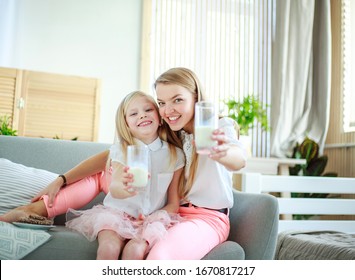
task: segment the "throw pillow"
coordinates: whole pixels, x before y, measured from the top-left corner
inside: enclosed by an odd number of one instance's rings
[[[19,206],[28,204],[33,196],[34,196],[58,176],[59,175],[42,169],[37,169],[32,167],[28,167],[21,164],[18,164],[4,158],[0,158],[0,215],[5,213]]]
[[[17,227],[9,223],[3,222],[0,221],[0,260],[17,260],[21,259],[34,250],[49,240],[51,236],[50,234],[43,230],[39,230],[25,229]]]

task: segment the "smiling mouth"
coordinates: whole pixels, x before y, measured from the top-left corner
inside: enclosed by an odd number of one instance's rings
[[[143,122],[139,124],[138,123],[138,127],[142,127],[147,126],[153,123],[150,121],[145,121]]]
[[[171,122],[175,122],[182,116],[176,116],[172,117],[168,117],[168,120]]]

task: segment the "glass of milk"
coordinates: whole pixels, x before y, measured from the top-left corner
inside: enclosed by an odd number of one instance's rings
[[[133,174],[133,181],[130,185],[138,190],[142,190],[146,187],[148,183],[149,157],[149,150],[148,146],[142,145],[129,145],[127,148],[127,164],[129,167],[128,173]]]
[[[208,101],[203,101],[195,103],[195,126],[194,137],[197,153],[202,154],[209,154],[212,147],[217,145],[217,142],[211,139],[212,133],[217,127],[218,117],[217,109],[213,103]]]

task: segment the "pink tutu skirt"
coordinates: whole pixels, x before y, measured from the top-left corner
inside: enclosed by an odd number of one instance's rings
[[[183,219],[177,214],[170,214],[164,210],[158,210],[143,219],[137,219],[118,209],[101,205],[96,205],[91,209],[79,211],[70,208],[67,213],[67,219],[66,226],[71,229],[83,234],[89,241],[94,241],[101,230],[110,230],[114,231],[123,239],[129,239],[146,240],[148,243],[150,248],[157,242],[163,239],[167,233],[167,229],[179,222]]]

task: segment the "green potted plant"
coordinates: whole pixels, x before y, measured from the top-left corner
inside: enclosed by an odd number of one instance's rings
[[[327,155],[319,156],[319,145],[312,139],[306,137],[301,144],[297,143],[293,149],[292,158],[301,159],[306,159],[306,164],[302,165],[295,165],[294,167],[290,167],[289,170],[290,175],[313,176],[322,176],[337,177],[337,173],[333,172],[328,172],[323,174],[327,164],[328,160]]]
[[[324,172],[328,161],[328,156],[326,155],[319,156],[319,145],[312,139],[306,136],[301,144],[297,143],[293,149],[292,158],[301,159],[306,159],[306,163],[302,165],[296,165],[293,167],[289,167],[289,174],[292,176],[319,176],[338,177],[337,173],[333,172]],[[330,194],[322,193],[291,193],[291,197],[302,198],[325,198]],[[310,218],[314,215],[293,215],[293,219],[298,220],[305,220]]]
[[[244,144],[247,150],[248,156],[252,156],[251,146],[252,148],[252,142],[251,138],[248,134],[250,129],[254,128],[259,122],[263,131],[269,131],[270,128],[268,122],[268,118],[266,108],[270,105],[264,105],[255,95],[249,95],[245,96],[241,102],[231,99],[224,101],[224,103],[227,107],[227,116],[235,120],[238,124],[240,128],[240,139]]]
[[[0,135],[6,135],[13,136],[17,136],[17,131],[12,129],[11,122],[11,118],[5,115],[5,116],[0,117]]]
[[[56,135],[52,138],[58,140],[65,139],[63,138],[62,138],[57,135]],[[69,140],[73,141],[77,141],[78,139],[78,137],[75,137]]]
[[[269,131],[270,127],[269,128],[267,113],[266,108],[270,105],[264,105],[257,97],[252,95],[247,95],[249,96],[245,96],[241,102],[237,102],[236,100],[230,99],[223,102],[227,107],[227,115],[236,121],[240,127],[240,135],[248,135],[250,129],[254,128],[257,122],[259,122],[263,131]]]

